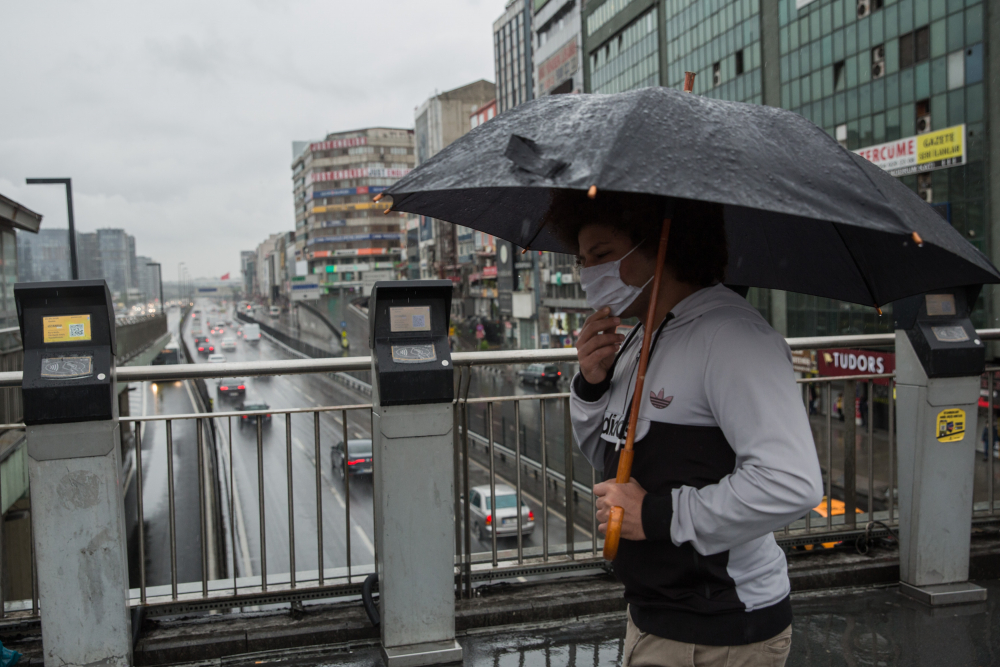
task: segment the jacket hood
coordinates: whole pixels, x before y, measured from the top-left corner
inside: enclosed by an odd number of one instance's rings
[[[759,312],[742,297],[721,283],[710,287],[703,288],[690,295],[677,304],[671,311],[674,315],[674,319],[667,325],[666,329],[672,329],[687,324],[713,310],[726,307],[742,310],[757,317],[761,317]]]

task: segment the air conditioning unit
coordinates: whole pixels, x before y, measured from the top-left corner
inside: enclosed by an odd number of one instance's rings
[[[882,78],[885,73],[885,49],[884,45],[880,45],[872,49],[871,53],[872,69],[872,78],[875,79]]]
[[[857,5],[857,14],[858,18],[863,18],[867,16],[871,13],[871,0],[858,0]]]
[[[931,114],[925,114],[927,115],[918,116],[916,122],[916,130],[917,134],[922,134],[931,131]]]
[[[931,188],[927,188],[919,191],[918,194],[925,202],[930,203],[933,201],[932,190]]]
[[[717,70],[713,72],[713,86],[717,86],[721,84],[721,75],[720,71]]]

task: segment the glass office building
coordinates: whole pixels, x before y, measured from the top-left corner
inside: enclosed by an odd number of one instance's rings
[[[685,71],[696,72],[695,92],[706,96],[776,106],[796,111],[822,128],[847,149],[857,151],[889,171],[934,206],[955,229],[997,263],[1000,253],[993,250],[994,228],[990,211],[1000,205],[1000,169],[988,169],[991,149],[1000,160],[1000,138],[990,131],[991,112],[1000,123],[1000,109],[990,108],[988,81],[991,51],[1000,59],[1000,5],[993,7],[983,0],[607,0],[589,3],[584,12],[584,79],[587,92],[612,92],[652,85],[681,88]],[[792,293],[752,290],[750,299],[778,329],[789,337],[891,331],[891,308],[880,316],[871,308]],[[956,158],[940,164],[879,160],[928,132],[954,144]],[[637,31],[656,46],[657,76],[627,75],[642,61],[615,44],[626,44]],[[994,326],[1000,309],[1000,289],[985,288],[973,318],[978,326]],[[614,79],[603,73],[618,60],[622,60]],[[653,33],[648,29],[650,15],[656,23]],[[624,84],[608,84],[624,77]]]

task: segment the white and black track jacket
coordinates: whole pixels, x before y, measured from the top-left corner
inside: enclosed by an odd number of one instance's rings
[[[623,584],[633,620],[641,631],[678,641],[714,645],[735,645],[767,640],[782,631],[792,621],[786,560],[772,533],[822,502],[822,478],[810,426],[794,377],[788,345],[749,303],[721,284],[697,291],[679,303],[654,335],[634,447],[633,476],[648,493],[641,508],[645,541],[622,540],[613,568]],[[607,381],[592,386],[579,374],[573,379],[571,408],[574,433],[582,451],[607,480],[616,477],[619,444],[624,444],[642,337],[640,330],[626,342]]]

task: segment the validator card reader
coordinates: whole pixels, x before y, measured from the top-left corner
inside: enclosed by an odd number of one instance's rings
[[[22,384],[24,405],[24,421],[27,425],[109,420],[115,415],[115,354],[116,346],[114,314],[110,292],[104,280],[20,283],[14,289],[24,351]]]
[[[14,291],[24,351],[22,389],[35,561],[44,656],[55,656],[60,664],[129,667],[132,663],[132,637],[128,597],[127,536],[123,497],[122,441],[119,427],[115,361],[115,321],[111,295],[104,280],[15,284]]]
[[[462,659],[462,649],[455,639],[455,446],[454,372],[448,339],[452,283],[446,280],[376,282],[369,300],[372,358],[372,418],[374,534],[379,593],[381,650],[385,667],[415,667],[456,662]]]
[[[418,280],[414,281],[379,281],[373,287],[369,303],[370,345],[381,404],[385,406],[452,402],[454,395],[449,339],[450,310],[453,287],[450,280]]]
[[[968,581],[979,397],[986,350],[969,317],[981,288],[977,285],[931,292],[894,302],[896,377],[900,568],[900,592],[930,605],[958,604],[985,600],[987,590]]]

